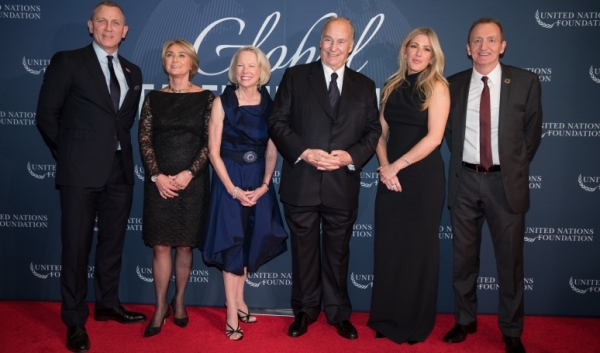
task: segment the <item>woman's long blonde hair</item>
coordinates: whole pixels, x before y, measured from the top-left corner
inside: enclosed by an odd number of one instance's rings
[[[427,109],[431,103],[436,82],[440,81],[447,85],[447,80],[444,78],[443,73],[445,62],[444,56],[436,34],[431,28],[419,27],[411,31],[405,38],[401,45],[397,61],[400,69],[391,76],[388,79],[382,93],[381,105],[385,104],[391,93],[405,81],[408,70],[407,62],[405,58],[406,53],[406,49],[414,38],[418,35],[422,34],[427,36],[430,40],[432,49],[432,59],[430,64],[418,75],[416,87],[419,92],[424,98],[421,110]]]

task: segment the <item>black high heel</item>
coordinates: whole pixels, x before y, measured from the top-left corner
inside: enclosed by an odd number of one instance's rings
[[[171,302],[171,305],[173,309],[174,316],[173,318],[174,324],[182,328],[184,328],[188,325],[189,321],[189,316],[184,318],[179,318],[175,317],[175,311],[176,313],[175,306],[175,299],[174,296]]]
[[[229,339],[234,341],[238,341],[242,340],[244,335],[243,332],[239,326],[239,324],[237,328],[237,329],[234,330],[232,326],[230,326],[226,321],[226,325],[230,328],[230,330],[226,330],[226,335]],[[239,338],[235,339],[231,339],[230,337],[234,334],[235,334],[238,333],[242,335]]]
[[[254,324],[258,322],[256,321],[258,320],[250,321],[250,317],[252,317],[254,316],[250,314],[245,312],[240,309],[238,309],[238,319],[244,323],[250,324]]]
[[[152,322],[152,320],[146,328],[144,332],[143,337],[147,338],[156,335],[161,332],[162,325],[166,323],[166,319],[170,316],[170,308],[171,307],[167,306],[167,310],[164,315],[160,326],[156,327],[151,326]]]

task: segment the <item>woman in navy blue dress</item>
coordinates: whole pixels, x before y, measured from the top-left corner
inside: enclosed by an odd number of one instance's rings
[[[267,121],[273,101],[264,86],[270,78],[270,65],[264,53],[254,46],[246,46],[237,51],[232,59],[229,70],[229,80],[236,86],[227,86],[222,95],[214,99],[209,124],[209,155],[213,168],[210,205],[209,226],[203,250],[204,261],[221,269],[223,274],[227,310],[226,335],[233,340],[240,340],[244,337],[238,321],[255,324],[257,317],[250,315],[243,294],[246,272],[256,272],[260,266],[287,250],[286,244],[287,234],[283,225],[274,189],[269,188],[277,158],[277,151],[267,132]]]

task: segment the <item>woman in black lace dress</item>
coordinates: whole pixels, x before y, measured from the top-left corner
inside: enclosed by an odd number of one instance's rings
[[[370,315],[367,325],[375,331],[378,338],[385,337],[397,343],[407,342],[411,344],[425,341],[435,325],[439,264],[439,243],[438,232],[445,195],[444,166],[439,148],[443,137],[450,106],[450,99],[447,81],[443,76],[444,58],[436,33],[428,28],[417,28],[408,34],[401,46],[398,60],[400,69],[387,81],[382,94],[380,117],[382,132],[376,151],[380,165],[378,169],[381,181],[378,187],[375,205],[374,279]]]
[[[161,90],[150,92],[145,99],[140,119],[139,136],[140,149],[145,167],[146,179],[144,184],[143,239],[146,245],[153,247],[154,255],[152,266],[156,296],[156,304],[154,316],[144,332],[144,338],[159,334],[162,324],[171,312],[166,296],[172,272],[171,248],[176,247],[175,264],[176,293],[171,302],[175,324],[183,328],[188,324],[188,318],[184,303],[184,294],[192,266],[192,249],[199,246],[204,235],[209,193],[208,152],[208,122],[214,97],[210,91],[205,91],[189,82],[198,70],[198,58],[192,45],[183,40],[165,42],[162,52],[163,67],[169,78],[169,85]]]

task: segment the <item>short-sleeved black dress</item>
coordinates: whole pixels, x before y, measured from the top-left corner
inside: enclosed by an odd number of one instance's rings
[[[210,185],[208,162],[208,122],[214,97],[212,92],[205,90],[200,92],[186,93],[173,93],[153,91],[146,96],[140,118],[139,135],[140,149],[145,168],[142,239],[146,245],[183,246],[198,247],[202,242],[205,234]],[[161,173],[165,175],[175,175],[184,170],[192,171],[193,178],[185,189],[178,192],[178,197],[166,199],[161,197],[155,184],[151,180],[151,176]]]

